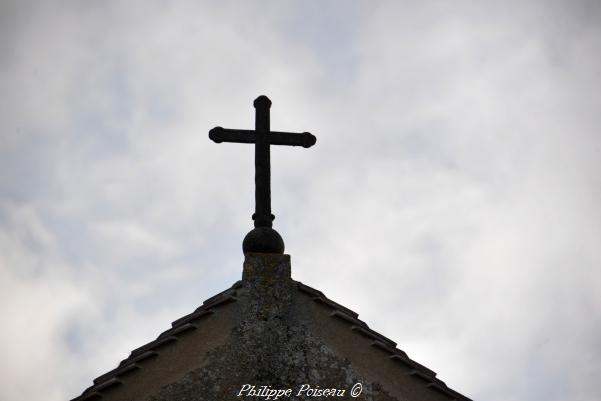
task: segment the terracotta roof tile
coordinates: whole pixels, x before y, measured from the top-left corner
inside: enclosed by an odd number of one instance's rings
[[[214,311],[213,310],[201,309],[184,316],[172,322],[172,327],[175,328],[188,323],[202,318],[210,315],[214,313]]]
[[[102,398],[102,390],[107,390],[121,383],[119,376],[142,368],[136,363],[159,355],[158,349],[178,341],[177,336],[198,327],[190,322],[203,318],[214,313],[213,308],[238,300],[235,296],[235,290],[241,286],[240,280],[230,288],[204,301],[202,306],[198,308],[193,312],[177,320],[172,323],[172,328],[167,330],[162,333],[154,340],[146,344],[131,351],[129,357],[121,361],[117,368],[97,377],[93,382],[94,384],[88,388],[79,396],[70,401],[85,401]]]
[[[464,401],[472,401],[472,400],[453,390],[447,387],[445,383],[436,377],[436,373],[415,361],[409,358],[405,352],[396,348],[396,343],[384,336],[372,330],[362,321],[358,319],[358,314],[343,306],[325,297],[323,293],[302,283],[298,282],[298,286],[299,290],[313,297],[314,301],[334,309],[330,314],[331,317],[337,318],[349,324],[350,329],[362,336],[370,338],[374,340],[370,345],[383,351],[389,354],[389,359],[402,364],[412,370],[408,374],[425,383],[426,387],[444,394],[447,398]]]

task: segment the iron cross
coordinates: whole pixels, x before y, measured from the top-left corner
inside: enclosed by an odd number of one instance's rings
[[[283,253],[284,246],[280,236],[271,228],[274,216],[271,212],[270,174],[270,145],[277,145],[300,146],[308,148],[316,143],[316,137],[307,132],[295,133],[270,131],[270,113],[271,101],[265,96],[260,96],[254,101],[255,113],[255,130],[225,129],[221,127],[215,127],[209,131],[209,138],[215,142],[255,143],[255,212],[252,216],[255,229],[248,234],[243,243],[244,252],[258,252]],[[280,239],[281,246],[272,242],[279,239],[267,238],[276,236]]]

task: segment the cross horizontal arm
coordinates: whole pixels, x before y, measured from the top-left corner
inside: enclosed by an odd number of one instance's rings
[[[300,146],[307,148],[313,146],[316,142],[316,137],[308,132],[298,133],[279,132],[270,132],[268,139],[270,144],[277,145]]]
[[[243,143],[256,143],[256,132],[252,130],[245,130],[225,129],[221,127],[215,127],[209,131],[209,138],[216,143],[226,142]]]
[[[242,143],[256,143],[256,131],[250,130],[227,129],[220,127],[215,127],[209,131],[209,138],[217,143],[225,142]],[[316,142],[316,137],[307,132],[301,133],[295,133],[271,131],[267,136],[269,144],[276,145],[301,146],[307,148],[313,146]]]

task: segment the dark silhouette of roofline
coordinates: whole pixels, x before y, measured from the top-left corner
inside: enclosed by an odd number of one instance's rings
[[[242,281],[238,281],[229,288],[205,300],[202,305],[191,313],[172,322],[172,327],[162,333],[154,340],[131,351],[129,357],[121,361],[117,367],[93,380],[93,385],[87,388],[82,394],[70,401],[87,401],[101,399],[104,393],[123,384],[120,376],[142,369],[138,362],[149,359],[160,357],[160,348],[172,346],[177,343],[179,335],[197,328],[202,319],[216,313],[216,309],[231,302],[237,301],[237,291],[242,285]],[[449,400],[466,401],[473,401],[449,387],[437,377],[435,372],[408,357],[406,353],[396,347],[396,343],[379,333],[369,328],[367,324],[358,318],[357,313],[327,298],[322,292],[295,280],[298,290],[312,297],[313,301],[331,309],[330,317],[337,319],[347,324],[352,331],[361,336],[373,340],[370,346],[383,351],[391,362],[399,364],[411,369],[409,375],[431,390],[444,394]]]

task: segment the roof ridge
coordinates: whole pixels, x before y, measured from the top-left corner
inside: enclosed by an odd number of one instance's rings
[[[143,369],[137,362],[159,356],[157,349],[167,345],[178,341],[178,336],[189,331],[195,330],[198,326],[190,322],[215,313],[214,308],[222,306],[226,304],[237,300],[237,289],[241,287],[241,281],[238,281],[229,288],[205,300],[202,305],[193,312],[174,321],[171,328],[162,332],[157,338],[131,351],[129,356],[120,362],[117,367],[95,378],[92,385],[83,391],[81,395],[74,398],[70,401],[82,401],[100,398],[104,395],[100,391],[111,389],[123,384],[119,377],[126,374]]]
[[[81,401],[101,398],[104,391],[112,389],[123,384],[119,377],[136,372],[143,368],[137,363],[161,355],[157,350],[170,344],[178,342],[178,336],[199,327],[192,322],[215,313],[214,309],[238,300],[236,290],[242,286],[242,281],[238,281],[229,288],[207,299],[191,313],[173,321],[170,329],[164,331],[155,339],[131,351],[129,356],[120,362],[117,367],[93,379],[93,385],[84,390],[81,395],[72,399],[71,401]],[[473,401],[467,397],[448,387],[444,382],[437,378],[435,372],[408,357],[405,352],[397,348],[396,342],[373,330],[364,322],[359,319],[359,314],[328,298],[321,292],[299,281],[294,281],[298,289],[311,297],[313,301],[332,310],[330,316],[347,324],[354,333],[373,340],[369,345],[388,354],[388,358],[393,362],[399,363],[411,369],[409,375],[425,383],[426,387],[443,394],[453,400]]]
[[[403,351],[397,348],[396,343],[379,333],[373,330],[364,322],[358,319],[359,314],[333,301],[325,296],[322,292],[311,287],[297,280],[299,290],[313,297],[313,301],[333,309],[329,316],[338,319],[350,325],[351,330],[356,333],[363,336],[375,340],[370,345],[390,354],[389,357],[393,362],[398,362],[412,369],[409,373],[410,376],[417,377],[426,383],[426,387],[444,394],[452,399],[464,401],[472,401],[471,399],[450,388],[441,380],[436,377],[436,372],[413,360]]]

